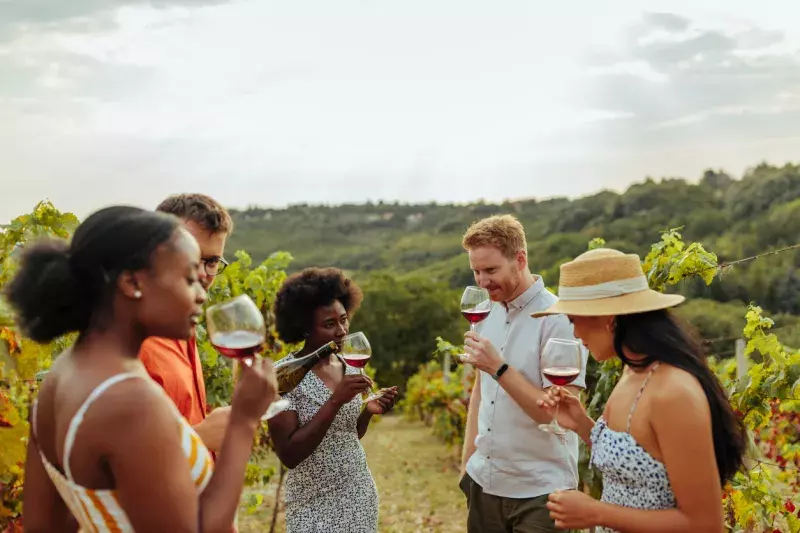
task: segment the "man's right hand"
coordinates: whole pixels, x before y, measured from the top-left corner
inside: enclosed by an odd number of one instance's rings
[[[231,410],[231,406],[227,406],[217,408],[211,411],[204,420],[193,427],[204,443],[211,451],[218,452],[221,447],[230,417]]]

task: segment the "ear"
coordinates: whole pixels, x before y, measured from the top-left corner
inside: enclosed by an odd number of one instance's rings
[[[117,280],[117,286],[121,293],[131,299],[138,300],[142,298],[142,293],[140,289],[140,285],[136,273],[127,271],[120,274]]]
[[[615,332],[616,326],[616,316],[605,316],[601,317],[603,321],[603,326],[611,333]]]
[[[518,267],[521,271],[528,267],[527,252],[523,250],[519,250],[516,255],[516,259]]]

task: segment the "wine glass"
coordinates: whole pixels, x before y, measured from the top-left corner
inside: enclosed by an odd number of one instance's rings
[[[580,374],[582,362],[580,343],[573,339],[549,338],[546,344],[540,360],[543,376],[554,385],[563,387],[573,382]],[[555,418],[548,424],[540,424],[538,429],[558,435],[563,435],[567,432],[557,422],[559,404],[557,404]]]
[[[485,319],[490,313],[492,304],[488,290],[475,286],[467,286],[463,292],[460,305],[462,314],[470,324],[470,331],[475,331],[475,325]],[[458,356],[463,362],[468,354],[459,354]]]
[[[372,355],[371,347],[364,333],[362,332],[357,332],[346,335],[341,344],[341,355],[346,364],[357,369],[363,375],[365,374],[364,369]],[[364,403],[369,402],[381,397],[381,393],[373,393],[363,392],[361,396]]]
[[[244,294],[222,303],[210,306],[206,312],[206,318],[208,337],[213,347],[221,354],[249,366],[252,365],[253,358],[262,350],[266,335],[266,328],[263,315],[250,297]],[[288,400],[279,400],[272,403],[261,420],[266,420],[286,409],[289,405]]]

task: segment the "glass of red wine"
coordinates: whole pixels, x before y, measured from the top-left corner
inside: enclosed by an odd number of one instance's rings
[[[540,360],[543,376],[551,383],[556,386],[563,387],[573,382],[580,374],[582,362],[580,343],[571,339],[549,338],[546,344]],[[563,435],[567,432],[558,424],[558,403],[555,418],[548,424],[540,424],[538,429],[558,435]]]
[[[262,351],[266,335],[266,328],[263,315],[256,305],[248,295],[244,294],[225,302],[211,306],[206,310],[206,322],[208,337],[212,345],[220,354],[250,366],[254,358]],[[262,419],[266,420],[286,409],[289,405],[288,400],[279,400],[272,403]]]
[[[372,355],[371,347],[363,331],[346,335],[341,344],[341,356],[345,363],[350,366],[358,369],[361,374],[365,374],[364,369]],[[382,395],[378,392],[371,393],[365,392],[361,396],[364,403],[379,399]]]
[[[470,324],[470,330],[475,332],[475,326],[489,315],[491,310],[492,304],[488,290],[475,286],[467,286],[463,292],[461,300],[461,310],[462,314]],[[458,355],[463,362],[468,355],[465,354]]]

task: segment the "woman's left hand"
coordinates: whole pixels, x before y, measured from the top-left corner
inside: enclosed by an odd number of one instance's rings
[[[380,390],[382,396],[366,404],[366,409],[370,414],[377,415],[386,414],[394,407],[398,393],[396,386]]]
[[[601,504],[589,495],[576,490],[557,491],[550,494],[546,506],[550,511],[550,517],[555,520],[555,527],[561,529],[584,529],[599,525],[597,508]]]

